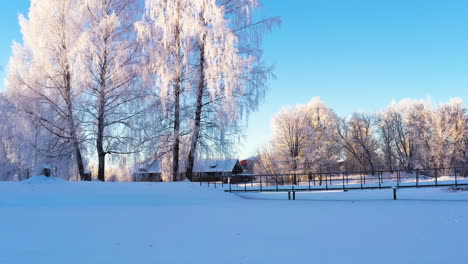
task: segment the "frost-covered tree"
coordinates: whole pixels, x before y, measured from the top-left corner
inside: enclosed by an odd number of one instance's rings
[[[41,166],[50,165],[56,175],[60,174],[66,177],[69,175],[69,156],[64,156],[57,157],[48,153],[49,146],[56,144],[56,137],[51,136],[36,120],[29,115],[17,109],[12,102],[15,98],[9,98],[0,93],[0,180],[22,180],[39,173]]]
[[[305,112],[307,120],[308,133],[307,142],[304,152],[304,168],[307,172],[314,171],[331,171],[339,169],[336,166],[337,162],[341,157],[341,146],[337,144],[333,139],[333,135],[336,134],[338,118],[332,109],[327,106],[320,98],[313,98],[305,107]]]
[[[14,43],[13,53],[9,66],[7,80],[7,92],[16,96],[15,106],[31,116],[56,139],[49,151],[56,156],[60,155],[64,156],[71,155],[75,158],[77,170],[82,180],[91,180],[85,177],[84,159],[82,154],[83,134],[77,110],[81,96],[81,91],[74,75],[76,56],[76,48],[83,25],[81,22],[82,16],[75,0],[32,0],[28,18],[20,15],[20,24],[23,37],[23,44]]]
[[[432,142],[433,138],[433,107],[429,101],[417,100],[415,101],[410,101],[404,102],[407,104],[407,108],[405,112],[405,121],[408,131],[414,150],[414,158],[415,162],[412,169],[431,168],[436,167],[435,162],[434,151]]]
[[[28,133],[28,131],[23,131],[15,128],[19,128],[23,122],[23,120],[13,118],[14,108],[6,97],[0,92],[0,180],[13,180],[17,179],[19,180],[27,176],[25,172],[30,164],[28,164],[28,157],[31,153],[24,146],[27,141],[23,134]]]
[[[352,160],[357,164],[359,169],[364,170],[368,170],[372,173],[375,173],[376,169],[376,165],[378,162],[378,153],[377,155],[378,144],[373,126],[373,116],[365,113],[354,113],[348,120],[344,119],[339,121],[338,138],[340,140],[348,158]]]
[[[277,161],[282,158],[279,156],[277,151],[270,146],[264,146],[257,154],[257,159],[255,163],[254,168],[255,173],[260,174],[266,174],[270,175],[277,174],[281,174],[283,170],[283,168],[281,168],[281,164]]]
[[[190,86],[190,79],[191,67],[190,63],[191,53],[195,52],[194,43],[194,38],[198,33],[197,29],[194,25],[198,25],[197,10],[194,3],[197,1],[179,0],[172,1],[166,0],[147,0],[145,3],[145,12],[142,20],[136,24],[139,40],[142,44],[147,57],[145,71],[146,75],[144,79],[148,87],[154,87],[159,90],[164,108],[172,124],[171,139],[172,143],[170,148],[172,163],[171,175],[173,180],[178,180],[179,169],[181,130],[181,117],[183,102],[183,95]]]
[[[191,179],[195,157],[200,143],[206,149],[219,149],[218,153],[229,153],[230,147],[234,145],[231,141],[240,135],[240,123],[242,119],[247,117],[250,112],[256,109],[266,90],[266,84],[271,75],[271,69],[263,66],[261,59],[261,47],[262,35],[280,22],[278,18],[271,18],[256,22],[252,24],[252,18],[258,5],[258,1],[226,1],[204,0],[199,2],[199,26],[200,34],[197,39],[199,51],[198,64],[198,82],[195,88],[196,94],[193,123],[186,172],[187,177]],[[222,146],[217,148],[213,146]]]
[[[272,152],[276,154],[278,164],[282,164],[283,172],[297,172],[306,173],[314,171],[320,171],[324,172],[338,169],[336,165],[341,157],[341,146],[336,142],[334,137],[336,134],[338,117],[325,103],[318,98],[314,98],[307,104],[284,109],[275,116],[273,120],[273,136],[272,145],[274,148]]]
[[[453,167],[456,161],[463,160],[463,157],[465,149],[464,142],[466,138],[467,114],[466,108],[463,107],[463,101],[458,98],[454,98],[449,103],[440,105],[433,113],[434,116],[433,121],[433,138],[431,142],[433,146],[435,165],[438,168],[449,168]]]
[[[308,128],[308,119],[305,113],[303,106],[292,108],[286,108],[284,109],[274,117],[273,126],[273,143],[275,147],[282,155],[282,160],[277,161],[284,164],[289,168],[291,172],[297,172],[299,168],[301,158],[303,157],[305,149],[308,143],[309,134],[310,130]]]
[[[138,77],[140,52],[136,39],[134,28],[134,23],[138,8],[134,1],[128,0],[88,0],[80,3],[79,7],[83,15],[84,30],[80,37],[77,49],[78,57],[78,65],[76,71],[76,75],[81,85],[85,95],[81,109],[84,113],[83,121],[87,130],[87,135],[94,143],[98,160],[98,180],[105,181],[106,156],[122,154],[133,152],[137,149],[136,144],[130,144],[136,141],[134,136],[136,118],[142,113],[141,102],[144,95],[139,88]],[[130,145],[135,149],[125,149]]]
[[[173,128],[170,134],[172,145],[168,148],[172,153],[172,178],[176,179],[181,170],[186,169],[186,174],[190,179],[195,158],[199,150],[214,149],[220,145],[224,153],[226,144],[234,136],[239,134],[239,120],[249,112],[256,108],[265,91],[266,84],[272,72],[261,64],[261,55],[258,47],[264,30],[260,30],[260,24],[270,24],[265,20],[251,25],[252,12],[257,6],[257,1],[231,1],[223,2],[212,0],[204,0],[190,1],[186,0],[168,1],[147,0],[146,11],[143,20],[137,24],[139,39],[148,53],[147,68],[147,85],[157,87],[160,91],[162,100]],[[245,49],[255,42],[257,46]]]
[[[395,168],[398,169],[405,169],[409,171],[413,169],[414,161],[414,147],[411,136],[410,136],[408,127],[406,123],[406,116],[408,108],[408,104],[402,103],[392,103],[390,106],[378,115],[378,124],[382,146],[382,150],[387,168],[391,170]]]

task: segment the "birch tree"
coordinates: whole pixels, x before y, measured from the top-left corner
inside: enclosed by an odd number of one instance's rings
[[[141,112],[141,99],[145,96],[138,88],[139,51],[133,26],[139,7],[130,0],[87,0],[80,3],[80,9],[84,16],[84,24],[87,25],[86,30],[81,34],[78,51],[80,68],[76,71],[85,93],[85,99],[81,108],[85,112],[84,120],[89,138],[94,141],[98,159],[98,180],[105,181],[106,156],[129,153],[135,150],[125,150],[126,146],[133,141],[134,122]]]
[[[336,132],[338,118],[334,111],[318,98],[313,98],[305,107],[305,111],[307,122],[307,127],[308,131],[307,142],[304,152],[304,166],[307,172],[316,171],[330,171],[336,168],[337,161],[340,157],[341,146],[340,146],[333,140],[333,136]]]
[[[354,113],[348,120],[344,118],[339,119],[337,132],[335,139],[342,146],[345,151],[347,159],[351,160],[362,170],[369,170],[372,174],[375,173],[376,167],[376,163],[378,163],[378,156],[377,152],[378,146],[377,140],[375,137],[373,126],[373,116],[368,114],[360,113]]]
[[[229,139],[239,135],[239,122],[257,107],[266,90],[268,80],[272,77],[270,68],[264,66],[261,60],[261,45],[263,34],[270,31],[274,26],[280,24],[280,18],[270,18],[259,21],[253,21],[253,15],[260,4],[256,1],[227,1],[201,0],[199,4],[200,33],[196,41],[199,49],[198,69],[199,75],[196,90],[196,99],[191,138],[186,171],[187,178],[191,178],[196,154],[199,144],[208,145],[212,150],[214,146],[230,146]],[[222,148],[221,153],[229,152],[229,148]],[[206,143],[207,139],[212,141],[217,138],[212,144]]]
[[[465,151],[464,141],[466,136],[467,118],[466,114],[467,112],[463,105],[463,101],[458,98],[454,98],[448,103],[440,105],[434,112],[433,125],[434,133],[432,142],[433,146],[434,156],[436,161],[435,165],[439,168],[450,168],[454,166],[455,162],[463,160],[464,151]]]
[[[83,136],[77,110],[81,94],[73,74],[76,55],[75,48],[82,30],[80,21],[81,17],[75,0],[32,0],[28,18],[20,15],[20,24],[23,37],[23,44],[15,44],[10,62],[7,80],[7,91],[16,90],[22,99],[17,106],[25,112],[33,116],[36,121],[57,139],[55,149],[61,151],[63,155],[73,155],[76,161],[76,166],[81,180],[91,180],[85,177],[85,164],[82,152]],[[47,111],[32,111],[28,106],[32,103],[42,108],[47,108]]]
[[[304,154],[304,149],[306,148],[308,136],[307,118],[304,112],[303,106],[292,108],[285,108],[274,117],[273,126],[273,143],[276,149],[282,154],[282,159],[278,162],[284,163],[292,172],[296,173],[299,168],[300,160]]]
[[[177,180],[179,172],[179,163],[181,128],[181,107],[183,94],[189,86],[189,74],[191,70],[190,59],[194,50],[193,39],[199,35],[196,26],[199,22],[197,18],[197,9],[193,7],[196,1],[180,0],[173,1],[167,0],[146,0],[145,5],[145,12],[142,21],[139,21],[136,25],[139,40],[142,44],[147,55],[145,80],[147,86],[159,89],[165,112],[169,115],[172,126],[171,138],[172,142],[171,150],[172,154],[172,164],[171,175],[173,180]]]
[[[412,137],[410,135],[406,120],[409,104],[404,102],[393,103],[379,115],[379,126],[381,138],[383,145],[384,160],[386,161],[387,166],[391,171],[394,167],[400,169],[404,169],[408,171],[412,170],[414,165],[415,151]]]

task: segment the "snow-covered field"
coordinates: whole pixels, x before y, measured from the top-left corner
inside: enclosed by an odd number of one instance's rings
[[[286,193],[238,194],[226,194],[220,189],[201,187],[195,183],[129,183],[67,182],[56,179],[47,179],[35,177],[25,182],[0,182],[0,264],[33,263],[55,264],[70,263],[139,263],[306,263],[468,263],[466,248],[468,244],[468,192],[451,192],[446,189],[420,189],[398,190],[398,201],[392,201],[392,190],[335,192],[329,193],[297,193],[297,201],[288,201]]]

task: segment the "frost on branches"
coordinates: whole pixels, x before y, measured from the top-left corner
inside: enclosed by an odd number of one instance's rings
[[[406,170],[436,168],[448,168],[467,164],[468,125],[467,110],[461,99],[456,98],[447,103],[435,105],[428,101],[406,99],[399,102],[395,102],[379,113],[370,114],[366,113],[354,113],[349,117],[339,117],[324,103],[316,98],[306,105],[301,105],[284,109],[276,115],[273,121],[273,128],[274,134],[271,147],[263,149],[259,154],[259,161],[256,169],[258,173],[295,173],[355,171],[366,171],[373,174],[376,170]]]
[[[7,99],[14,109],[11,113],[32,127],[35,135],[24,141],[35,154],[35,161],[25,161],[25,167],[36,167],[43,163],[52,163],[61,168],[74,170],[78,180],[91,180],[85,170],[92,169],[97,178],[104,181],[107,173],[118,168],[136,166],[154,159],[161,160],[166,180],[179,180],[184,176],[191,177],[194,160],[200,157],[229,156],[234,150],[234,143],[242,134],[242,128],[249,113],[257,108],[267,89],[268,81],[273,77],[271,68],[262,63],[261,41],[264,34],[280,23],[279,18],[269,18],[257,21],[253,19],[256,9],[261,5],[255,0],[231,0],[227,1],[205,0],[146,0],[142,6],[139,1],[123,0],[32,0],[28,16],[19,16],[24,43],[14,43],[7,76]]]

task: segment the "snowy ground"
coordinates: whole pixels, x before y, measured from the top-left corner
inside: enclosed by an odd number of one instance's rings
[[[326,193],[297,193],[297,201],[288,201],[286,193],[250,194],[229,194],[216,189],[189,183],[134,183],[66,182],[59,180],[34,178],[26,182],[0,182],[0,264],[33,263],[55,264],[70,263],[139,263],[256,263],[468,263],[468,257],[465,250],[468,244],[468,192],[450,192],[445,189],[424,189],[398,190],[399,201],[392,201],[392,190],[357,191]]]

